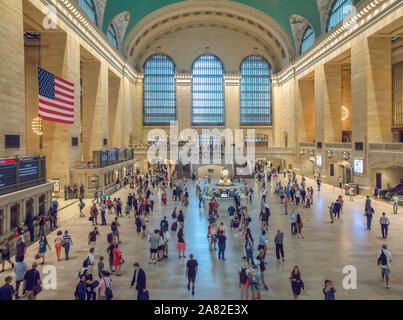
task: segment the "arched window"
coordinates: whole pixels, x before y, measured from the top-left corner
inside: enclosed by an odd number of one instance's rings
[[[108,38],[115,48],[118,48],[117,35],[117,33],[115,28],[113,24],[110,24],[108,28],[107,35]]]
[[[336,0],[333,5],[328,17],[327,32],[331,30],[333,28],[351,13],[352,4],[352,0]]]
[[[79,5],[91,20],[96,24],[98,24],[97,16],[95,7],[94,2],[93,0],[79,0]]]
[[[224,105],[223,74],[224,70],[221,61],[216,56],[209,54],[201,55],[193,62],[192,69],[192,125],[198,125],[202,126],[207,125],[225,125],[225,120]]]
[[[313,31],[314,30],[310,27],[307,27],[305,31],[302,39],[300,51],[300,54],[304,53],[304,52],[308,49],[314,44],[315,38]]]
[[[272,101],[271,78],[271,68],[265,59],[260,56],[254,55],[245,58],[241,64],[240,70],[241,74],[240,115],[240,121],[241,125],[272,125]]]
[[[167,56],[160,54],[152,55],[145,63],[144,68],[144,85],[143,108],[143,121],[144,125],[169,125],[170,122],[176,120],[176,98],[175,73],[175,66],[172,60]]]

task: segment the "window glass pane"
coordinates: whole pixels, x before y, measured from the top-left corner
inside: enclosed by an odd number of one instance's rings
[[[143,121],[144,125],[169,125],[170,122],[176,120],[176,101],[175,72],[175,68],[174,64],[170,58],[164,55],[154,55],[146,61],[144,69],[144,74]]]
[[[254,55],[247,58],[242,62],[240,70],[241,74],[240,115],[240,119],[241,125],[272,125],[272,113],[271,105],[272,101],[271,86],[271,70],[269,65],[265,59],[259,56]]]
[[[94,3],[93,4],[93,0],[79,0],[79,5],[91,20],[97,24],[97,20]]]
[[[309,48],[313,45],[315,40],[314,35],[312,28],[308,27],[310,28],[307,28],[304,34],[301,44],[301,48],[300,52],[301,54],[303,53]]]
[[[192,68],[192,125],[224,125],[225,121],[224,110],[223,70],[223,66],[220,60],[213,55],[208,54],[198,57],[194,62]]]
[[[111,24],[108,28],[107,36],[110,41],[115,48],[118,48],[117,37],[116,31],[113,25]]]
[[[346,17],[351,14],[352,2],[352,0],[337,0],[333,5],[329,15],[328,23],[327,27],[327,31],[329,31],[333,28],[339,23]]]

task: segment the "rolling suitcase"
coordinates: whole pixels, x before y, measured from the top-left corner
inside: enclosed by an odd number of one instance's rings
[[[171,227],[171,231],[176,231],[178,227],[178,223],[176,222],[174,222]]]

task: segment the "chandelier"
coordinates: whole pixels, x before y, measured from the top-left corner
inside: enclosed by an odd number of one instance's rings
[[[38,135],[41,136],[43,135],[43,121],[39,117],[35,117],[32,121],[31,125],[32,129],[33,132]]]

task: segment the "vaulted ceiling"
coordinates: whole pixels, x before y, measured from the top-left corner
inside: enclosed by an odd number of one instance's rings
[[[321,26],[320,15],[318,7],[317,0],[228,0],[242,4],[251,7],[260,11],[276,21],[285,31],[288,35],[290,39],[294,39],[290,23],[290,17],[293,15],[299,15],[305,18],[313,26],[316,35],[321,35]],[[182,1],[184,0],[107,0],[102,27],[105,32],[110,23],[116,15],[126,11],[130,11],[130,20],[124,38],[125,39],[132,29],[144,18],[151,13],[159,9],[172,4],[183,2],[188,2],[193,0]],[[362,0],[354,0],[355,4]],[[226,0],[217,0],[217,3],[221,2]]]

